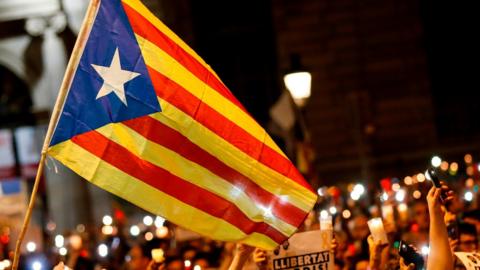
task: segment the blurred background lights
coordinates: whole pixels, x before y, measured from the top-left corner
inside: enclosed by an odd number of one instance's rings
[[[80,233],[86,232],[85,231],[85,225],[81,224],[79,224],[76,226],[76,230]]]
[[[154,237],[153,233],[152,232],[149,232],[145,233],[145,240],[147,241],[151,241]]]
[[[466,193],[465,191],[464,198],[465,200],[469,202],[471,202],[473,199],[473,193],[471,191],[467,191]]]
[[[383,201],[387,201],[389,197],[387,193],[385,192],[383,192],[381,196],[381,198]]]
[[[427,246],[423,246],[421,249],[421,251],[422,255],[427,256],[429,253],[429,247]]]
[[[443,160],[440,166],[441,170],[445,171],[448,170],[449,164],[448,162],[444,161]]]
[[[431,165],[435,167],[439,167],[440,166],[442,162],[441,158],[437,156],[433,156],[431,160]]]
[[[418,182],[424,182],[425,180],[425,175],[422,173],[418,173],[416,177]]]
[[[112,225],[113,221],[112,217],[108,215],[105,215],[102,219],[103,224],[108,226],[111,225]]]
[[[56,235],[54,240],[55,242],[55,246],[58,248],[60,248],[64,246],[64,237],[61,235]]]
[[[167,227],[163,226],[159,228],[157,228],[156,233],[155,233],[158,238],[164,238],[168,235],[169,231]]]
[[[465,163],[470,164],[473,162],[473,159],[471,154],[466,154],[464,157],[464,159]]]
[[[32,269],[35,270],[40,270],[42,269],[42,265],[41,262],[37,261],[34,261],[32,264]]]
[[[73,236],[72,234],[69,238],[70,245],[71,245],[73,249],[79,249],[81,248],[83,243],[82,239],[79,235],[75,234]]]
[[[404,183],[407,185],[411,185],[413,184],[413,180],[412,177],[408,176],[407,175],[404,179]]]
[[[26,245],[26,247],[27,251],[31,253],[34,252],[35,252],[36,248],[36,244],[33,242],[28,242]]]
[[[342,214],[343,218],[347,219],[351,217],[351,212],[347,209],[343,211]]]
[[[335,206],[331,206],[329,209],[330,214],[335,215],[337,212],[337,208]]]
[[[400,184],[398,183],[394,183],[392,186],[392,190],[396,192],[400,190]]]
[[[107,225],[105,226],[103,226],[102,229],[102,233],[105,235],[112,235],[114,230],[113,226]]]
[[[329,215],[327,211],[326,210],[322,210],[320,213],[320,217],[321,219],[325,219],[328,218]]]
[[[396,194],[395,197],[396,201],[400,202],[404,202],[403,201],[405,198],[406,193],[404,189],[400,189]]]
[[[468,178],[465,183],[465,185],[469,188],[473,187],[474,185],[474,180],[472,178]]]
[[[202,269],[200,265],[195,265],[193,269],[194,270],[201,270]]]
[[[415,190],[413,193],[413,197],[416,199],[420,199],[422,194],[421,193],[419,190]]]
[[[155,219],[154,223],[157,228],[159,228],[163,226],[165,222],[165,219],[163,217],[157,216]]]
[[[402,212],[407,210],[407,205],[404,203],[402,203],[398,205],[398,211]]]
[[[140,233],[140,228],[136,225],[134,225],[130,227],[130,234],[133,236],[138,236]]]
[[[189,260],[185,260],[184,263],[185,268],[186,267],[190,267],[191,265],[191,261]]]
[[[466,171],[467,175],[472,176],[474,173],[474,167],[470,165],[470,166],[467,167]]]
[[[356,201],[357,200],[364,194],[365,190],[364,186],[361,184],[356,184],[353,188],[353,189],[350,195],[351,198]]]
[[[150,226],[152,225],[154,221],[152,217],[150,216],[146,216],[143,218],[143,222],[146,226]]]
[[[454,173],[456,173],[458,170],[458,163],[454,162],[452,162],[450,166],[450,171]]]
[[[65,247],[61,247],[59,250],[59,254],[62,256],[66,256],[68,252],[66,248]]]
[[[108,256],[108,248],[106,244],[100,244],[98,247],[97,251],[99,256],[101,257],[105,257]]]
[[[4,261],[0,261],[0,270],[9,269],[10,265],[11,267],[11,262],[8,260],[2,260]]]
[[[324,191],[323,188],[318,188],[317,190],[317,194],[321,197],[325,196],[324,195]]]

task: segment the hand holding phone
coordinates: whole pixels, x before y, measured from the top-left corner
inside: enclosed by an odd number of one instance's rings
[[[422,256],[418,253],[412,247],[402,240],[399,245],[398,250],[399,255],[403,258],[406,265],[408,265],[412,263],[415,265],[415,269],[423,269],[424,265],[424,260]]]
[[[437,188],[441,188],[442,186],[438,177],[437,171],[432,167],[429,167],[425,173],[425,177],[429,180],[432,181],[433,185]],[[447,196],[446,191],[442,190],[441,194],[440,195],[440,201],[441,201],[443,205],[446,201]]]

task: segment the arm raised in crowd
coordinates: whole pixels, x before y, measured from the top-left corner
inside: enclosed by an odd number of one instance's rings
[[[255,247],[250,246],[243,244],[237,244],[235,254],[228,270],[241,270],[249,258],[252,253],[255,249]]]
[[[444,213],[441,207],[440,196],[442,190],[448,190],[447,186],[443,185],[442,188],[438,188],[432,187],[428,193],[427,198],[430,220],[429,244],[430,248],[427,264],[427,270],[449,270],[453,269],[453,256],[450,248],[446,226],[444,222]],[[448,191],[446,201],[449,201],[453,199],[453,191]]]

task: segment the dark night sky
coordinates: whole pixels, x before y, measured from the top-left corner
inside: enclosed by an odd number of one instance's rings
[[[438,131],[440,138],[461,137],[465,138],[480,134],[480,112],[479,51],[480,47],[478,36],[480,21],[473,1],[444,1],[422,0],[421,5],[422,18],[425,32],[425,47],[427,55],[430,78]]]

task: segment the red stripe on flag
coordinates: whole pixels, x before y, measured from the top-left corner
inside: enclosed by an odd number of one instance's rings
[[[247,234],[255,232],[266,235],[279,244],[286,239],[286,236],[274,228],[263,222],[255,222],[249,219],[237,206],[226,200],[214,194],[172,174],[166,170],[139,158],[133,154],[124,147],[110,140],[94,130],[74,137],[70,140],[76,144],[120,170],[169,195],[179,200],[215,217],[223,219],[233,225]]]
[[[155,91],[160,98],[164,99],[182,111],[189,115],[197,121],[245,153],[268,167],[289,178],[313,192],[311,188],[289,160],[272,149],[241,128],[229,119],[216,111],[176,83],[153,69],[147,66]]]
[[[272,213],[279,218],[293,226],[298,227],[304,219],[307,213],[293,205],[281,199],[264,189],[247,177],[228,166],[214,156],[204,150],[177,131],[150,117],[143,117],[123,122],[127,126],[131,128],[141,135],[149,140],[165,147],[181,155],[185,158],[200,165],[205,168],[244,191],[247,195],[256,202],[266,207],[271,207]]]
[[[198,78],[211,87],[227,99],[229,100],[245,112],[248,113],[243,106],[216,76],[213,74],[180,46],[178,45],[166,35],[158,29],[148,20],[131,7],[124,3],[124,8],[130,23],[134,32],[153,43],[167,53],[187,69]]]

